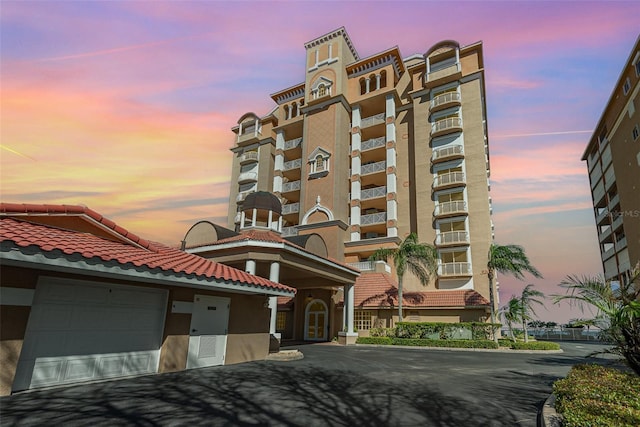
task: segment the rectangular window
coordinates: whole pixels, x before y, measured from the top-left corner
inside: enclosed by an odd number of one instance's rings
[[[632,136],[634,141],[637,140],[640,134],[640,129],[638,125],[636,124],[632,131]]]
[[[279,331],[284,331],[286,328],[286,321],[287,313],[285,312],[277,312],[276,323],[276,330]]]
[[[354,310],[354,325],[358,331],[363,330],[367,330],[371,329],[372,325],[372,311],[366,310]]]
[[[627,95],[630,90],[630,80],[631,79],[627,78],[623,86],[623,89],[624,95]]]

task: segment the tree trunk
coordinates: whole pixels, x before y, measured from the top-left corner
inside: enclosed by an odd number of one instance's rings
[[[403,322],[403,293],[402,280],[402,276],[398,276],[398,316],[399,322]]]
[[[493,274],[491,271],[488,273],[489,283],[490,305],[491,320],[492,326],[491,328],[494,342],[498,343],[498,338],[495,327],[496,320],[495,307],[495,303],[493,283]]]
[[[523,321],[522,319],[523,324],[524,340],[525,343],[529,342],[528,341],[528,333],[526,323],[527,323],[524,314],[523,315]]]

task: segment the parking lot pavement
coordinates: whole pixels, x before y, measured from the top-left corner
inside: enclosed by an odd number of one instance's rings
[[[267,361],[208,368],[22,393],[0,399],[0,423],[3,427],[17,425],[112,426],[116,425],[159,426],[195,425],[214,426],[535,426],[538,409],[549,394],[554,380],[565,375],[572,364],[580,362],[593,347],[582,348],[562,343],[565,353],[550,355],[456,352],[324,345],[305,345],[296,347],[304,353],[305,359],[285,362]]]

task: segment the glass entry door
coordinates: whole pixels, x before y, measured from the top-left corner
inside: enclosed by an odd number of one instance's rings
[[[307,306],[305,310],[305,334],[304,339],[311,341],[327,341],[327,330],[328,310],[326,304],[321,300],[312,300]]]

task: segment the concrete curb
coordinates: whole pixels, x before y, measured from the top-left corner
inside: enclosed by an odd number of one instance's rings
[[[303,359],[304,357],[303,353],[298,350],[282,350],[276,353],[271,353],[264,359],[270,361],[290,361]]]
[[[541,427],[561,427],[562,423],[562,417],[556,412],[555,407],[555,402],[556,398],[554,394],[551,394],[546,400],[542,408],[541,415]]]
[[[477,352],[503,353],[520,354],[557,354],[565,352],[562,349],[558,350],[528,350],[498,349],[470,348],[439,347],[417,346],[387,345],[369,344],[356,344],[356,346],[361,347],[390,348],[415,349],[425,350],[448,351]]]

